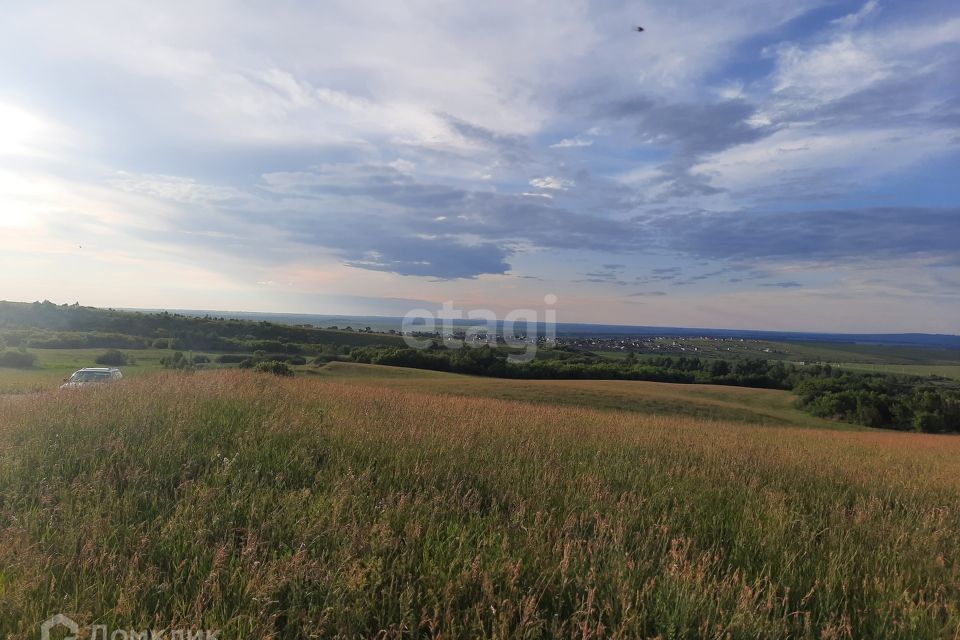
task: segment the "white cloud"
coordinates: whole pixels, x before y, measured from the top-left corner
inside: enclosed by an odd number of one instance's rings
[[[875,12],[879,6],[878,0],[869,0],[856,12],[833,20],[832,23],[845,28],[855,27],[859,24],[866,18]]]
[[[438,113],[448,114],[496,131],[526,135],[538,132],[553,115],[551,101],[571,88],[598,82],[615,91],[638,90],[660,94],[698,92],[698,80],[724,62],[722,54],[744,38],[783,23],[823,0],[806,0],[779,6],[759,0],[738,0],[705,7],[701,0],[672,3],[559,4],[542,0],[459,5],[451,4],[335,1],[283,11],[256,5],[231,6],[180,2],[135,5],[109,0],[76,3],[53,0],[27,3],[9,11],[0,33],[0,54],[10,61],[28,54],[40,69],[69,67],[79,71],[78,80],[89,80],[90,91],[114,95],[122,108],[140,111],[161,132],[223,141],[290,145],[371,143],[384,138],[420,145],[458,145]],[[650,26],[644,34],[633,33],[628,26],[640,17]]]
[[[552,148],[570,148],[587,147],[593,145],[593,140],[578,136],[571,138],[566,138],[549,146]]]
[[[780,46],[776,51],[777,63],[773,89],[776,94],[790,92],[796,102],[810,103],[831,101],[853,93],[890,76],[894,71],[894,64],[885,58],[873,47],[865,46],[848,33],[830,42],[808,50],[792,44]]]
[[[722,85],[715,90],[716,95],[723,100],[737,100],[745,97],[744,90],[744,85],[742,81],[735,81]]]
[[[805,126],[785,129],[760,141],[743,145],[709,156],[691,170],[713,176],[713,184],[728,189],[739,191],[763,187],[775,190],[791,182],[819,175],[819,188],[829,191],[845,180],[869,183],[912,166],[921,161],[951,151],[951,144],[937,132],[918,129],[833,131],[818,131]],[[803,188],[811,195],[816,195],[816,187],[808,184]]]
[[[163,200],[169,200],[187,204],[197,204],[224,203],[230,200],[247,199],[247,193],[233,187],[203,184],[191,178],[178,176],[156,175],[138,175],[120,171],[116,176],[110,179],[109,183],[121,190]]]
[[[772,51],[776,59],[776,68],[772,77],[774,98],[785,100],[792,105],[815,105],[837,100],[885,80],[914,77],[933,70],[940,66],[955,64],[955,56],[931,55],[931,51],[946,44],[960,42],[960,17],[936,22],[900,24],[868,32],[842,32],[828,41],[809,46],[787,43],[774,47]]]
[[[566,190],[576,185],[574,181],[563,178],[551,176],[545,176],[547,177],[533,179],[528,182],[531,186],[543,189],[567,191]]]

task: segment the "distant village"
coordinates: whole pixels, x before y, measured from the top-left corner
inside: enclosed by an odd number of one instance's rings
[[[533,337],[520,333],[516,333],[511,344],[530,344],[584,352],[662,355],[715,358],[743,356],[784,359],[791,355],[787,344],[758,339],[734,337],[696,336],[614,336],[606,335],[580,336],[566,335],[548,339],[544,336]],[[483,329],[456,329],[448,332],[434,331],[401,331],[394,329],[374,329],[368,326],[361,328],[329,326],[329,330],[350,331],[412,337],[419,339],[432,339],[440,342],[458,344],[465,342],[476,344],[508,344],[502,335],[493,336]]]

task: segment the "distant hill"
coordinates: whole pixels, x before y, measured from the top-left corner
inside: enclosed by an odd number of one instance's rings
[[[57,305],[47,301],[30,303],[0,301],[0,334],[10,346],[29,346],[37,348],[68,348],[97,347],[140,348],[151,346],[161,346],[173,348],[232,351],[257,349],[295,353],[323,345],[347,346],[402,345],[400,336],[363,330],[332,330],[262,321],[246,320],[208,315],[202,317],[166,312],[137,312],[102,309],[77,305]]]
[[[798,332],[745,329],[729,329],[577,323],[556,323],[557,336],[574,337],[603,336],[610,337],[642,337],[649,336],[731,338],[777,341],[914,346],[960,349],[960,336],[948,334],[901,333],[892,334],[864,333],[853,334],[847,333]],[[333,325],[339,326],[370,327],[377,331],[400,330],[403,321],[401,317],[381,316],[364,316],[225,311],[176,309],[168,312],[194,317],[214,316],[247,320],[289,324],[308,324],[327,327]],[[454,327],[463,328],[476,325],[473,320],[453,320]],[[538,323],[537,330],[542,335],[546,328],[543,323]],[[162,311],[155,309],[143,310],[129,309],[135,311],[154,313]],[[498,323],[498,328],[502,328],[502,323]]]

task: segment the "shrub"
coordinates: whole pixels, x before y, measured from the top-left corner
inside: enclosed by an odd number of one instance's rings
[[[97,364],[109,366],[119,366],[131,364],[131,361],[129,357],[121,351],[116,349],[110,349],[95,358]]]
[[[913,429],[920,432],[932,433],[936,433],[944,430],[944,422],[940,415],[930,412],[924,411],[920,411],[913,416],[912,425]]]
[[[293,376],[294,372],[292,368],[284,362],[274,361],[270,361],[266,362],[261,362],[256,365],[255,370],[261,373],[271,373],[280,376]]]
[[[190,359],[185,356],[182,352],[176,351],[170,356],[166,356],[160,359],[161,364],[164,368],[181,369],[185,369],[192,366]]]
[[[35,360],[35,354],[24,351],[7,350],[0,354],[0,367],[21,368],[29,368],[33,367]]]
[[[242,354],[225,354],[217,357],[216,360],[217,363],[226,364],[235,364],[242,363],[250,357]]]

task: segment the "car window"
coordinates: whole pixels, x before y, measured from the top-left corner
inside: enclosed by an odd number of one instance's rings
[[[105,380],[110,377],[110,373],[102,372],[80,371],[72,375],[69,382],[91,382]]]

